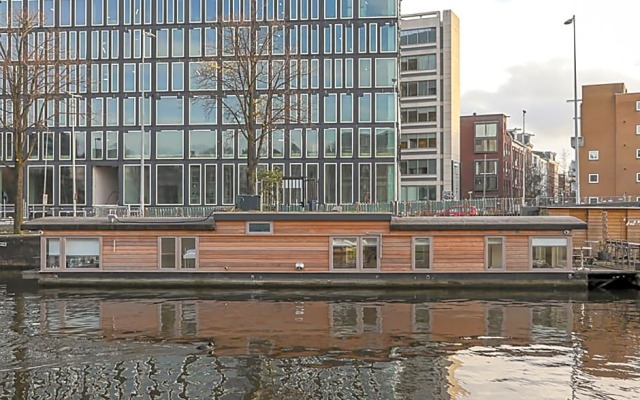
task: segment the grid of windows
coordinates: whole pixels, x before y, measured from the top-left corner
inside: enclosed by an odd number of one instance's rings
[[[401,97],[406,97],[435,96],[437,93],[437,80],[428,80],[424,81],[401,82]]]
[[[81,193],[78,203],[85,206],[104,203],[139,204],[140,167],[135,163],[145,154],[145,202],[150,205],[233,204],[242,186],[238,181],[249,150],[245,135],[234,126],[238,121],[226,112],[225,105],[239,101],[224,90],[225,65],[234,58],[226,42],[239,32],[230,27],[239,21],[254,20],[275,31],[271,52],[276,55],[294,54],[291,63],[299,72],[290,84],[300,102],[307,105],[305,122],[274,131],[259,152],[269,170],[277,164],[288,166],[293,159],[302,164],[313,158],[317,167],[303,168],[306,177],[326,182],[327,193],[318,193],[319,201],[344,202],[393,199],[393,160],[396,142],[393,128],[397,109],[392,91],[398,72],[398,0],[330,0],[322,2],[315,0],[193,0],[165,1],[69,0],[59,2],[44,0],[42,26],[50,28],[63,27],[58,41],[64,58],[77,61],[67,91],[81,96],[75,103],[77,118],[68,114],[73,107],[67,98],[52,106],[64,111],[52,119],[51,132],[38,136],[33,160],[44,180],[44,172],[54,165],[46,186],[53,182],[53,188],[34,190],[40,184],[27,184],[30,204],[43,203],[42,194],[49,194],[48,203],[70,204],[69,179],[75,175]],[[13,160],[10,132],[0,132],[0,158]],[[202,69],[211,67],[219,69],[218,80],[199,79]],[[11,13],[12,8],[29,6],[32,2],[0,2],[0,7]],[[91,190],[108,182],[108,193],[102,198]],[[76,151],[77,174],[70,173],[71,151]],[[416,65],[431,67],[432,60],[416,60]],[[376,124],[375,128],[358,128],[360,122]],[[75,138],[71,138],[70,126],[77,128]],[[320,124],[324,128],[307,128],[308,124]],[[325,167],[325,159],[339,161]],[[422,40],[424,33],[416,32],[416,40]],[[44,169],[45,149],[49,166]],[[211,160],[226,160],[217,166]]]
[[[498,124],[494,122],[489,123],[476,123],[475,128],[475,138],[474,136],[475,143],[474,148],[475,152],[493,152],[497,150],[497,136]]]
[[[420,159],[416,160],[411,160],[401,161],[400,166],[402,175],[435,175],[437,171],[436,167],[437,163],[435,159]]]
[[[435,106],[428,106],[424,107],[419,107],[403,108],[401,114],[401,119],[402,123],[434,122],[437,122],[437,114]]]
[[[436,133],[418,133],[416,134],[403,134],[401,140],[401,149],[437,149],[437,137]]]
[[[414,71],[435,70],[437,67],[437,58],[436,54],[424,54],[424,55],[402,56],[400,66],[401,72],[410,71]]]
[[[474,164],[474,190],[480,191],[489,190],[498,190],[498,160],[476,160]]]
[[[436,42],[436,28],[430,27],[428,28],[423,28],[408,30],[403,30],[401,33],[401,45],[431,44]]]

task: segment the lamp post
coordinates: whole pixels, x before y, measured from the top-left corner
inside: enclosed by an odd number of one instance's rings
[[[486,195],[486,187],[487,167],[487,156],[485,152],[484,156],[483,173],[483,203],[484,203]]]
[[[140,163],[140,216],[144,216],[145,202],[145,125],[145,115],[144,111],[146,106],[145,101],[145,64],[146,42],[146,37],[149,37],[150,39],[155,38],[154,34],[143,29],[141,36],[141,56],[140,87],[141,98],[140,115],[140,133],[141,137],[140,142],[141,146]]]
[[[574,14],[572,17],[564,22],[564,25],[573,25],[573,60],[574,96],[573,100],[574,106],[574,146],[575,168],[575,188],[576,204],[580,204],[580,180],[579,157],[579,147],[578,124],[578,109],[577,86],[577,63],[576,40],[576,18]]]
[[[77,193],[76,170],[76,160],[77,144],[76,140],[75,129],[77,121],[77,101],[83,97],[80,95],[68,92],[64,92],[72,99],[73,110],[72,114],[71,125],[72,161],[72,187],[73,217],[77,217]]]
[[[395,136],[394,145],[394,194],[394,202],[397,204],[400,199],[400,184],[401,176],[400,178],[399,159],[400,131],[400,118],[399,114],[401,109],[400,106],[399,79],[392,79],[394,92],[394,138]]]
[[[47,173],[48,151],[48,137],[50,133],[49,131],[43,131],[43,149],[44,167],[43,188],[43,192],[42,197],[43,207],[42,209],[43,215],[41,216],[46,217],[46,205],[48,204],[47,183]]]
[[[526,131],[526,110],[522,110],[523,130],[522,134],[523,146],[523,162],[522,166],[523,170],[522,177],[522,206],[526,206],[526,168],[527,154]]]

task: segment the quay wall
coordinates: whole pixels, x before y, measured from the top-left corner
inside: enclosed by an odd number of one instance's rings
[[[131,288],[210,288],[267,289],[288,288],[347,289],[454,289],[467,290],[472,288],[481,289],[495,289],[542,290],[551,292],[558,290],[586,290],[588,286],[588,278],[585,273],[564,271],[541,273],[537,272],[523,273],[337,273],[240,273],[228,272],[224,273],[198,272],[111,272],[106,275],[102,272],[66,272],[62,274],[51,272],[42,272],[38,273],[34,271],[24,278],[37,280],[42,286],[61,287],[108,287]]]
[[[0,269],[4,270],[13,269],[27,269],[40,268],[40,235],[15,235],[0,235]]]

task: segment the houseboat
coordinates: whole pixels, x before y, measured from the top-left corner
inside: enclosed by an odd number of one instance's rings
[[[41,231],[41,265],[36,278],[45,285],[203,286],[306,287],[425,287],[458,285],[539,286],[568,286],[587,287],[587,277],[572,267],[573,231],[586,229],[586,223],[572,216],[493,217],[475,216],[400,217],[387,213],[293,212],[220,212],[201,218],[122,218],[117,216],[72,218],[49,217],[31,220],[24,224],[24,229]]]

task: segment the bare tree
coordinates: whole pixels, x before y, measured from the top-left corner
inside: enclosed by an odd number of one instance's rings
[[[24,178],[25,166],[37,148],[39,133],[52,123],[58,109],[57,102],[63,94],[77,84],[72,80],[73,62],[65,59],[66,55],[59,45],[58,31],[43,27],[44,17],[43,13],[31,12],[25,8],[15,10],[10,14],[5,28],[0,28],[0,81],[4,87],[0,103],[0,127],[12,137],[11,147],[13,155],[12,162],[3,161],[13,174],[12,186],[15,208],[13,233],[21,233],[24,209]]]
[[[539,163],[533,162],[527,167],[527,173],[525,177],[526,181],[526,199],[534,199],[540,197],[546,197],[546,180],[545,182],[546,175],[542,169]]]
[[[303,60],[291,51],[286,42],[287,28],[283,21],[268,21],[264,18],[259,18],[257,7],[260,1],[250,0],[250,11],[238,16],[234,15],[223,16],[219,25],[222,36],[222,55],[217,60],[205,59],[197,70],[196,77],[201,85],[211,88],[221,87],[221,107],[223,124],[228,124],[233,131],[233,140],[246,147],[247,162],[246,181],[249,194],[255,194],[257,172],[259,161],[268,156],[269,144],[279,140],[285,141],[285,127],[298,124],[308,124],[310,96],[298,88],[300,82],[308,82],[310,71],[308,60]],[[210,112],[218,107],[217,101],[212,97],[205,101]]]

